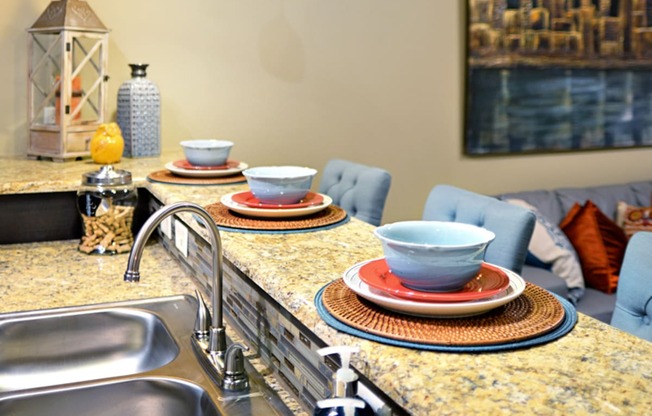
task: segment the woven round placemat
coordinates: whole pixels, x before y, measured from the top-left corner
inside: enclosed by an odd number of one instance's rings
[[[341,278],[329,284],[324,290],[321,299],[324,307],[334,318],[354,328],[383,337],[422,344],[457,346],[479,346],[514,342],[540,336],[555,329],[563,321],[565,314],[564,306],[549,292],[528,282],[522,295],[507,304],[481,315],[462,318],[424,318],[400,314],[384,309],[360,297],[347,287]]]
[[[174,174],[166,169],[153,172],[147,175],[147,179],[152,182],[157,182],[169,184],[188,185],[225,185],[246,182],[246,178],[240,173],[228,176],[211,178],[193,177],[182,177]]]
[[[346,211],[336,205],[331,205],[324,209],[316,213],[300,217],[292,218],[258,218],[250,217],[233,212],[220,202],[217,202],[204,207],[211,215],[218,226],[223,226],[236,229],[257,230],[270,230],[274,231],[299,230],[325,227],[338,223],[346,219],[347,215]]]

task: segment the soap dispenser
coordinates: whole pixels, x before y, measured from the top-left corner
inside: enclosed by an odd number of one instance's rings
[[[333,383],[333,398],[324,400],[318,402],[314,414],[316,416],[373,416],[375,413],[369,404],[364,401],[357,394],[358,384],[358,376],[350,366],[351,355],[359,352],[359,347],[351,346],[336,346],[332,347],[328,347],[317,350],[317,353],[323,356],[335,354],[339,354],[342,367],[335,372]]]

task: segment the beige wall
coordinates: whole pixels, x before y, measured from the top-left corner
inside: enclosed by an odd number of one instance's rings
[[[651,150],[626,150],[515,157],[469,158],[462,155],[464,72],[464,1],[450,0],[88,0],[102,21],[110,28],[110,113],[115,116],[115,95],[120,84],[129,77],[128,63],[140,61],[151,64],[147,75],[160,86],[163,104],[162,132],[164,149],[173,149],[185,138],[228,138],[236,142],[232,157],[253,164],[301,164],[319,168],[335,156],[384,167],[394,175],[385,215],[384,222],[419,218],[428,192],[436,183],[448,183],[486,193],[564,186],[576,186],[652,179]],[[45,9],[49,0],[2,0],[0,19],[0,49],[5,56],[0,68],[0,155],[24,155],[26,151],[25,103],[26,67],[26,30]]]

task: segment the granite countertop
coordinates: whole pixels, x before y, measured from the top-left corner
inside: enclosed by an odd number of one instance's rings
[[[349,336],[331,328],[318,317],[313,300],[318,289],[341,276],[347,268],[358,262],[381,256],[382,249],[372,233],[373,227],[354,218],[346,224],[329,230],[299,234],[263,234],[222,232],[224,255],[237,267],[328,345],[360,345],[361,353],[353,362],[354,366],[397,403],[413,414],[525,414],[643,414],[652,408],[652,344],[581,314],[575,327],[569,334],[551,343],[517,351],[478,354],[438,353],[393,347]],[[2,311],[40,308],[36,301],[50,296],[47,305],[94,303],[96,299],[111,300],[188,292],[189,283],[166,273],[148,275],[140,285],[124,287],[121,282],[122,268],[109,271],[108,261],[74,252],[74,246],[64,253],[67,262],[30,259],[31,248],[47,249],[57,247],[57,243],[43,243],[35,245],[0,246]],[[88,161],[58,163],[54,162],[2,159],[3,168],[0,172],[1,194],[76,190],[81,173],[98,168]],[[205,205],[218,201],[222,194],[243,189],[245,185],[217,186],[188,186],[153,183],[144,180],[148,173],[163,168],[164,164],[181,156],[176,152],[149,159],[125,159],[116,167],[131,170],[137,184],[146,187],[164,203],[186,200]],[[154,244],[143,258],[142,271],[150,269],[145,262],[148,257],[159,257],[157,250],[163,250]],[[101,269],[107,269],[106,278],[96,274]],[[15,284],[21,274],[30,278]],[[79,264],[80,269],[65,266]]]
[[[185,274],[176,261],[161,245],[148,243],[146,253],[141,260],[142,281],[136,284],[124,283],[123,278],[127,262],[127,255],[105,256],[90,256],[77,250],[79,240],[67,240],[63,241],[6,245],[0,245],[0,313],[37,309],[44,309],[138,299],[194,293],[195,286],[192,280]]]

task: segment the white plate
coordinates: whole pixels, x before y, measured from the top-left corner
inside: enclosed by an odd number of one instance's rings
[[[471,316],[481,314],[505,304],[521,295],[526,285],[524,280],[518,274],[501,267],[509,277],[510,281],[509,287],[503,292],[487,299],[463,302],[447,302],[441,303],[413,301],[396,298],[382,291],[371,288],[359,278],[358,272],[367,261],[356,264],[346,270],[343,276],[344,283],[356,293],[366,299],[384,308],[400,313],[423,317],[453,318]]]
[[[324,194],[320,194],[323,198],[323,204],[315,205],[305,207],[286,209],[278,208],[272,209],[251,207],[237,203],[232,200],[232,196],[239,192],[234,192],[222,196],[220,201],[228,208],[240,214],[254,217],[271,218],[281,218],[305,216],[318,212],[326,208],[332,204],[332,198]]]
[[[193,170],[180,168],[175,166],[173,162],[169,162],[164,167],[174,174],[185,177],[204,178],[212,178],[229,176],[234,175],[241,172],[248,167],[248,164],[241,162],[237,167],[225,169],[215,170]]]

